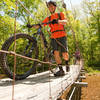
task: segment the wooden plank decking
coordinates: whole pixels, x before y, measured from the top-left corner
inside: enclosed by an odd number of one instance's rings
[[[71,65],[70,68],[70,72],[66,73],[66,75],[62,77],[57,77],[57,78],[52,75],[54,74],[50,74],[49,76],[49,71],[30,76],[26,79],[18,81],[15,82],[14,97],[15,99],[13,100],[56,100],[66,88],[73,84],[77,78],[80,72],[82,66],[78,65]],[[6,79],[1,79],[0,82],[0,100],[12,100],[12,80],[8,78],[4,78]]]

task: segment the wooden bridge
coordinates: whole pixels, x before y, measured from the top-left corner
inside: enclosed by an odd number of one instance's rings
[[[64,75],[66,76],[60,77],[54,77],[53,74],[48,71],[41,73],[29,76],[28,78],[24,80],[16,81],[14,87],[14,100],[63,100],[58,98],[60,98],[60,97],[64,92],[66,90],[70,88],[73,84],[74,86],[73,90],[68,100],[71,100],[73,92],[76,86],[82,84],[80,85],[87,86],[87,83],[80,82],[79,78],[83,78],[84,77],[80,76],[82,71],[81,71],[83,66],[83,62],[81,61],[79,65],[71,65],[70,68],[70,72],[68,72]],[[12,80],[8,78],[4,78],[6,79],[1,79],[0,82],[0,100],[12,100]],[[64,69],[65,71],[65,68]]]

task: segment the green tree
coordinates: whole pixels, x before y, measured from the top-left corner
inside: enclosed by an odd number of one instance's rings
[[[85,14],[86,12],[87,17],[87,21],[86,25],[87,27],[87,31],[86,31],[88,35],[87,36],[87,40],[86,44],[87,42],[87,46],[88,54],[87,52],[88,56],[88,65],[91,66],[99,66],[100,64],[99,60],[100,62],[100,54],[99,49],[100,51],[100,44],[99,46],[100,42],[100,15],[99,8],[99,4],[98,0],[94,0],[96,1],[92,0],[91,2],[84,0],[84,6],[83,4],[84,10]]]

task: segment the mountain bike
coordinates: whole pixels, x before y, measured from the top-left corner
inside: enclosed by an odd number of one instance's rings
[[[53,56],[53,51],[52,53],[51,47],[47,46],[50,44],[48,44],[43,32],[42,33],[42,29],[40,25],[36,33],[32,33],[34,34],[31,36],[27,34],[21,33],[16,34],[16,53],[21,55],[24,56],[36,59],[40,58],[39,57],[39,47],[38,40],[35,38],[39,36],[41,38],[42,42],[41,44],[45,47],[40,49],[43,50],[44,48],[44,52],[43,61],[48,61],[54,63],[55,63]],[[37,63],[39,62],[30,60],[17,56],[16,57],[16,68],[15,79],[17,80],[21,80],[27,78],[29,75],[37,73],[36,72],[36,66],[39,64]],[[6,53],[1,52],[3,53],[0,53],[0,56],[1,66],[5,73],[9,78],[13,79],[14,65],[14,56]],[[14,36],[12,36],[6,40],[2,47],[2,50],[9,51],[14,51]],[[49,24],[52,22],[47,22],[49,23],[41,23],[44,24]],[[38,24],[34,24],[34,26],[36,25]]]

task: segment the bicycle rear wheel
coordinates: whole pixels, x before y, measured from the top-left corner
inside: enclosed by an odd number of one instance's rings
[[[29,35],[25,34],[17,34],[16,37],[16,53],[21,55],[37,59],[38,57],[38,50],[37,43],[35,39]],[[26,59],[21,57],[16,56],[16,68],[15,79],[18,80],[24,79],[34,72],[35,72],[36,66],[36,62],[31,60]],[[12,79],[13,78],[14,66],[14,56],[9,54],[3,53],[1,53],[0,56],[1,63],[1,67],[2,67],[5,73],[8,77]],[[2,47],[2,50],[10,51],[14,51],[14,36],[10,37],[7,41],[6,40]]]

